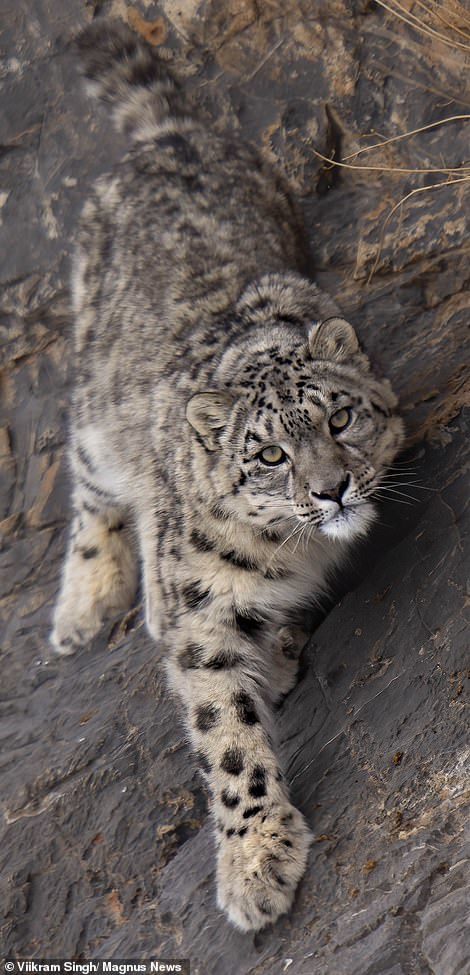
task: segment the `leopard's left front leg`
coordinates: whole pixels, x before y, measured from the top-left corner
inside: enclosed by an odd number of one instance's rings
[[[273,702],[279,704],[286,695],[295,687],[298,680],[299,668],[299,663],[303,647],[308,643],[308,634],[299,627],[293,626],[284,626],[277,630],[273,628],[268,657],[269,677],[269,687],[270,697]]]
[[[237,627],[210,621],[199,611],[188,613],[173,635],[174,648],[169,669],[172,682],[186,703],[192,740],[212,792],[212,811],[216,825],[218,901],[233,923],[243,930],[259,929],[273,922],[291,906],[296,887],[305,870],[310,840],[309,830],[302,815],[291,803],[271,743],[271,717],[265,700],[273,695],[263,693],[269,669],[261,652]]]

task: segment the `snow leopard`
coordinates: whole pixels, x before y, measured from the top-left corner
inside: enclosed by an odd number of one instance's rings
[[[296,683],[300,642],[296,628],[301,612],[321,600],[355,539],[367,534],[375,516],[374,494],[403,442],[403,426],[389,381],[375,375],[354,331],[333,298],[322,292],[309,275],[305,229],[285,179],[257,149],[233,134],[221,135],[212,130],[175,75],[169,54],[150,45],[122,22],[96,20],[75,41],[88,91],[105,105],[115,126],[128,139],[126,155],[92,187],[80,221],[72,274],[75,373],[70,422],[69,459],[73,482],[73,517],[51,637],[56,653],[67,655],[87,645],[105,622],[131,608],[141,575],[147,629],[162,649],[170,690],[181,697],[188,733],[209,794],[215,836],[217,901],[232,923],[244,931],[261,929],[289,910],[307,862],[311,831],[304,815],[293,805],[276,750],[276,704]]]

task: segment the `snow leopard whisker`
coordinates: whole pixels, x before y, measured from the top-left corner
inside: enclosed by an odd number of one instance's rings
[[[381,480],[386,479],[404,477],[408,476],[414,479],[418,478],[417,477],[416,472],[404,470],[403,471],[389,472],[382,475]]]
[[[427,491],[431,493],[437,493],[436,489],[424,485],[419,482],[415,481],[397,481],[393,480],[389,482],[387,479],[383,479],[379,484],[387,486],[390,482],[390,486],[395,487],[407,487],[411,488],[415,490],[420,490]]]
[[[391,471],[387,471],[382,474],[379,479],[388,478],[406,477],[410,477],[414,479],[418,479],[418,472],[414,470],[402,469],[404,470]]]
[[[376,492],[381,492],[386,491],[389,493],[397,494],[395,495],[408,498],[411,500],[418,500],[414,496],[405,492],[399,488],[386,484],[377,486],[374,490]]]
[[[298,534],[298,536],[296,544],[293,550],[293,555],[296,553],[297,549],[304,538],[307,527],[307,524],[302,524],[300,527],[300,531]]]
[[[294,515],[289,516],[278,518],[273,521],[268,525],[264,526],[258,531],[253,533],[258,537],[265,533],[271,531],[277,527],[286,523],[297,517]]]
[[[404,461],[400,462],[399,461],[395,461],[388,465],[388,469],[398,469],[408,467],[411,469],[411,465],[416,461],[420,461],[418,457],[416,458],[412,458],[408,461]]]
[[[375,494],[370,496],[379,501],[389,501],[398,504],[404,504],[410,506],[414,503],[417,503],[416,498],[412,501],[405,501],[405,500],[383,494],[381,497]]]
[[[286,543],[298,533],[302,529],[303,525],[296,525],[293,530],[283,541],[276,549],[272,557],[268,563],[268,567],[270,566],[278,553]]]

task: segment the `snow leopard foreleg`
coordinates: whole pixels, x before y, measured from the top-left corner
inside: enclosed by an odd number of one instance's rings
[[[168,667],[172,683],[187,705],[187,719],[193,743],[212,795],[212,811],[216,828],[218,902],[235,925],[244,930],[261,929],[290,908],[296,887],[305,870],[310,838],[309,830],[301,814],[291,803],[272,745],[272,720],[267,701],[272,695],[266,691],[266,661],[263,653],[235,627],[213,622],[196,610],[188,613],[174,634],[174,650]],[[186,598],[194,601],[205,594],[187,591]]]

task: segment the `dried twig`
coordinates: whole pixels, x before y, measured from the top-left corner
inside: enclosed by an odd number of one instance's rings
[[[405,139],[419,133],[447,123],[459,120],[470,120],[470,114],[464,114],[462,115],[457,115],[445,118],[406,132],[402,134],[362,148],[355,152],[343,157],[341,161],[343,163],[364,153]]]
[[[470,108],[470,100],[466,98],[463,93],[454,93],[440,88],[434,85],[425,84],[414,78],[411,84],[410,74],[403,74],[390,66],[377,59],[374,63],[374,68],[379,68],[388,76],[396,78],[406,83],[408,90],[418,88],[423,91],[440,96],[446,99],[446,105],[450,100]]]
[[[441,8],[434,9],[422,1],[424,0],[414,0],[414,3],[419,6],[438,19],[447,26],[465,38],[470,42],[470,34],[463,30],[462,30],[442,15]]]
[[[461,21],[466,22],[470,25],[470,17],[465,10],[458,1],[459,0],[454,0],[453,5],[450,6],[449,13],[459,16]],[[427,0],[432,4],[441,9],[440,5],[433,0]]]
[[[414,168],[392,167],[381,165],[374,166],[362,165],[354,165],[331,159],[321,153],[312,147],[312,152],[318,157],[332,166],[336,166],[350,170],[369,171],[373,171],[410,174],[422,173],[426,174],[441,173],[451,173],[468,172],[470,175],[470,165],[450,168]]]
[[[458,183],[470,183],[470,176],[459,178],[450,180],[446,180],[429,186],[421,187],[414,189],[397,202],[388,213],[382,228],[378,249],[372,269],[367,280],[369,285],[377,268],[383,247],[386,228],[390,220],[399,207],[412,197],[418,194]]]
[[[277,42],[268,52],[265,57],[261,60],[257,66],[250,75],[243,79],[244,83],[248,82],[254,79],[254,78],[281,46],[284,42],[286,38],[282,37]]]
[[[443,43],[450,47],[462,49],[466,51],[470,51],[470,44],[466,44],[449,38],[425,24],[421,21],[395,0],[398,10],[391,6],[383,0],[377,0],[378,4],[398,18],[417,30],[432,37],[437,37]],[[397,11],[404,10],[409,15],[407,17]]]

